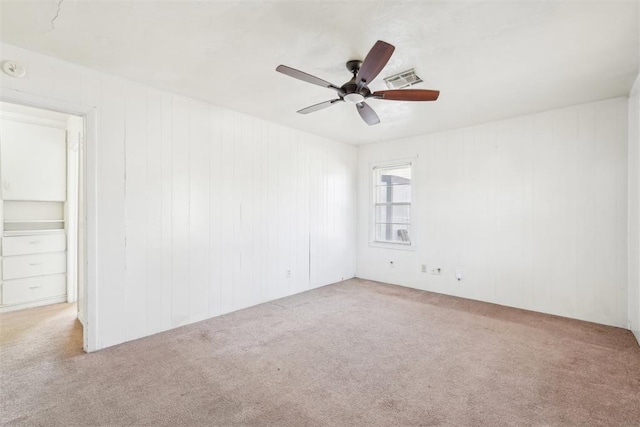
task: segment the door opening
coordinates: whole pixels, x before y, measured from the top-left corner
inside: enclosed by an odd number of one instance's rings
[[[82,323],[81,331],[86,327],[86,246],[84,184],[84,158],[85,120],[82,116],[0,101],[0,258],[0,313],[22,310],[21,316],[29,316],[27,310],[35,310],[39,307],[60,304],[57,309],[39,310],[37,315],[68,313]]]

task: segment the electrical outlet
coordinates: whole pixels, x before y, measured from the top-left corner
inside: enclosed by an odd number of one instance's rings
[[[431,269],[431,274],[434,275],[438,275],[438,276],[442,275],[442,271],[441,268],[437,268],[432,270]]]
[[[456,277],[457,281],[461,281],[463,277],[463,274],[461,269],[457,269],[456,272]]]
[[[426,264],[422,264],[421,267],[421,272],[423,273],[427,273],[427,266]]]
[[[286,278],[290,278],[291,276],[291,270],[286,270]]]
[[[389,261],[389,264],[390,268],[394,268],[394,261]]]

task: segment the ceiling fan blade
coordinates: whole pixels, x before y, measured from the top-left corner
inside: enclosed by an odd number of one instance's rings
[[[371,97],[385,100],[408,101],[434,101],[438,99],[440,91],[434,90],[412,89],[400,89],[398,90],[386,90],[374,92]]]
[[[307,107],[298,111],[297,112],[301,114],[306,114],[324,109],[338,102],[342,102],[343,100],[339,98],[337,99],[331,100],[316,104],[309,107]]]
[[[356,105],[358,112],[364,121],[369,125],[374,125],[380,123],[379,118],[373,109],[369,105],[364,102],[360,103]]]
[[[395,48],[394,46],[383,41],[378,40],[366,56],[357,75],[356,84],[357,82],[359,88],[368,84],[375,79],[375,78],[385,66],[394,52]]]
[[[276,69],[276,71],[297,79],[313,84],[331,89],[338,90],[339,88],[331,83],[309,74],[292,68],[284,65],[279,65]]]

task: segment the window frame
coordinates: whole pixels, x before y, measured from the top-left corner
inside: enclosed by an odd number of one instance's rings
[[[370,163],[368,172],[369,176],[369,188],[370,194],[368,207],[370,220],[369,223],[369,246],[379,248],[403,250],[414,251],[416,244],[416,230],[414,218],[414,212],[416,200],[415,180],[416,162],[416,157]],[[376,209],[378,205],[376,198],[376,179],[377,169],[384,169],[398,167],[406,167],[408,165],[411,169],[411,200],[408,204],[407,202],[399,203],[410,206],[409,223],[410,228],[409,243],[381,241],[376,239]]]

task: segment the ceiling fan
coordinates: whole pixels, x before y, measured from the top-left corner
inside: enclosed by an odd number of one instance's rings
[[[353,78],[340,87],[319,78],[284,65],[278,65],[276,71],[297,79],[320,86],[328,88],[336,91],[338,98],[316,104],[298,111],[298,113],[306,114],[320,110],[341,102],[347,102],[355,104],[358,112],[363,120],[369,125],[374,125],[381,122],[375,111],[364,101],[369,98],[386,100],[407,101],[434,101],[438,99],[439,91],[435,90],[411,89],[386,90],[371,92],[368,87],[369,83],[374,80],[388,62],[395,49],[393,45],[379,40],[374,45],[363,61],[357,60],[351,60],[346,63],[347,69],[353,74]]]

